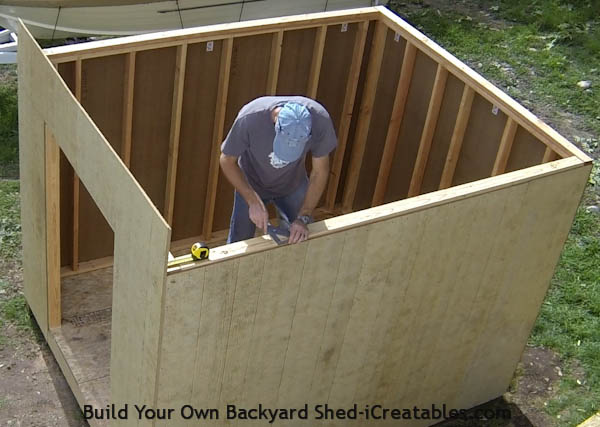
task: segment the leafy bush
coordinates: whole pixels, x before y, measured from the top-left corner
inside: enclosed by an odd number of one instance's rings
[[[16,74],[10,69],[5,66],[0,69],[0,167],[11,165],[18,163],[18,111]]]

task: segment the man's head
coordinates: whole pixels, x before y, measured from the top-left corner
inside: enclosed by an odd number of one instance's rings
[[[310,113],[306,107],[300,104],[293,102],[289,102],[274,111],[275,128],[276,135],[273,144],[273,149],[274,153],[277,158],[286,162],[294,162],[302,155],[306,143],[310,137],[312,125],[311,117]]]

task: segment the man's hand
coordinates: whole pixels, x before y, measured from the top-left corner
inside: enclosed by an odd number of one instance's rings
[[[307,240],[308,236],[308,228],[303,222],[299,220],[294,220],[290,226],[290,236],[288,242],[292,244]]]
[[[267,234],[268,214],[267,210],[264,205],[264,204],[257,194],[254,202],[250,203],[249,208],[249,216],[251,220],[256,226],[260,228]]]

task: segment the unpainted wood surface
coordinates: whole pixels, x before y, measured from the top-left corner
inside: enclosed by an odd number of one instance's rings
[[[384,202],[388,202],[401,199],[407,196],[411,178],[427,113],[436,72],[437,64],[424,54],[418,51],[416,56],[412,82],[409,91],[394,157],[388,180],[388,186],[385,193]]]
[[[125,55],[116,55],[107,57],[90,59],[82,62],[81,95],[81,104],[92,118],[111,145],[117,153],[121,153],[122,135],[123,103],[125,68]],[[83,183],[79,185],[79,261],[84,262],[112,255],[113,251],[114,233],[101,213]]]
[[[27,168],[35,167],[42,175],[38,181],[41,187],[36,188],[25,182],[25,206],[31,206],[31,212],[37,212],[29,197],[44,199],[43,161],[37,169],[35,153],[29,154],[43,143],[43,126],[45,121],[54,134],[57,142],[94,199],[116,234],[112,319],[113,323],[111,347],[111,400],[118,405],[129,402],[134,398],[141,403],[151,405],[155,403],[159,342],[161,307],[168,244],[170,240],[170,229],[145,193],[124,166],[113,149],[73,96],[54,68],[25,28],[19,30],[20,85],[20,99],[29,104],[25,114],[31,121],[23,131],[24,160]],[[46,331],[46,300],[39,299],[39,295],[46,292],[45,263],[39,263],[39,247],[45,247],[46,232],[40,225],[30,224],[26,213],[23,226],[28,227],[23,242],[32,242],[32,238],[38,239],[37,249],[25,243],[24,259],[35,260],[39,267],[25,263],[26,288],[28,301],[41,325],[42,330]],[[144,257],[139,256],[139,247],[144,247]],[[38,123],[41,133],[35,134]],[[45,224],[43,216],[37,223]],[[150,424],[143,422],[130,424]]]
[[[223,41],[214,41],[212,51],[207,51],[207,43],[200,43],[188,45],[185,79],[185,90],[183,94],[183,102],[179,148],[173,222],[173,240],[178,240],[194,236],[199,236],[202,232],[202,228],[213,133],[213,123],[215,119],[215,111],[217,92],[217,84]]]
[[[438,190],[440,182],[456,121],[464,86],[462,82],[452,74],[450,74],[447,81],[436,129],[434,135],[430,152],[421,189],[421,194]]]
[[[368,149],[364,152],[354,203],[354,209],[363,209],[369,206],[374,189],[386,137],[389,126],[394,104],[394,97],[403,60],[406,44],[404,38],[395,42],[395,33],[388,30],[386,36],[386,40],[382,62],[382,67],[376,90],[375,102],[373,108],[375,113],[372,117],[367,140]]]
[[[452,184],[457,185],[491,176],[494,164],[506,122],[508,117],[499,109],[497,114],[493,114],[493,105],[477,93],[474,98],[467,127],[465,133]]]
[[[167,171],[169,142],[174,80],[176,48],[166,48],[136,53],[136,57],[132,135],[131,170],[136,179],[162,214],[164,211],[164,202]]]
[[[411,407],[452,402],[453,407],[466,408],[501,395],[506,389],[538,311],[578,203],[590,166],[555,173],[403,215],[302,242],[169,275],[162,356],[172,361],[180,355],[196,362],[183,374],[174,365],[159,378],[165,405],[188,401],[221,406],[231,402],[242,407],[263,404],[290,407],[326,402],[337,407],[380,402],[392,407]],[[521,295],[518,303],[512,298],[513,293]],[[545,246],[552,248],[549,253],[541,249]],[[395,425],[392,419],[382,424]],[[514,252],[515,245],[524,247]]]
[[[534,165],[543,163],[546,147],[541,141],[524,129],[520,127],[515,134],[515,138],[507,164],[506,171],[512,171],[525,168]]]
[[[310,70],[311,60],[316,32],[315,28],[285,31],[283,35],[283,41],[276,94],[281,95],[286,95],[303,94],[307,90],[308,84],[308,78]]]

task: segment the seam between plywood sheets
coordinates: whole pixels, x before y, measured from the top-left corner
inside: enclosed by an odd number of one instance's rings
[[[573,156],[568,158],[493,177],[487,178],[436,192],[394,202],[384,205],[336,217],[316,223],[310,227],[312,235],[311,239],[317,238],[352,228],[386,220],[418,211],[456,202],[472,196],[489,193],[570,170],[575,168],[584,167],[588,164]],[[238,257],[278,247],[270,238],[263,236],[246,241],[238,242],[213,249],[212,254],[220,254],[221,257],[182,266],[178,266],[167,270],[168,275],[179,272],[211,265]]]

